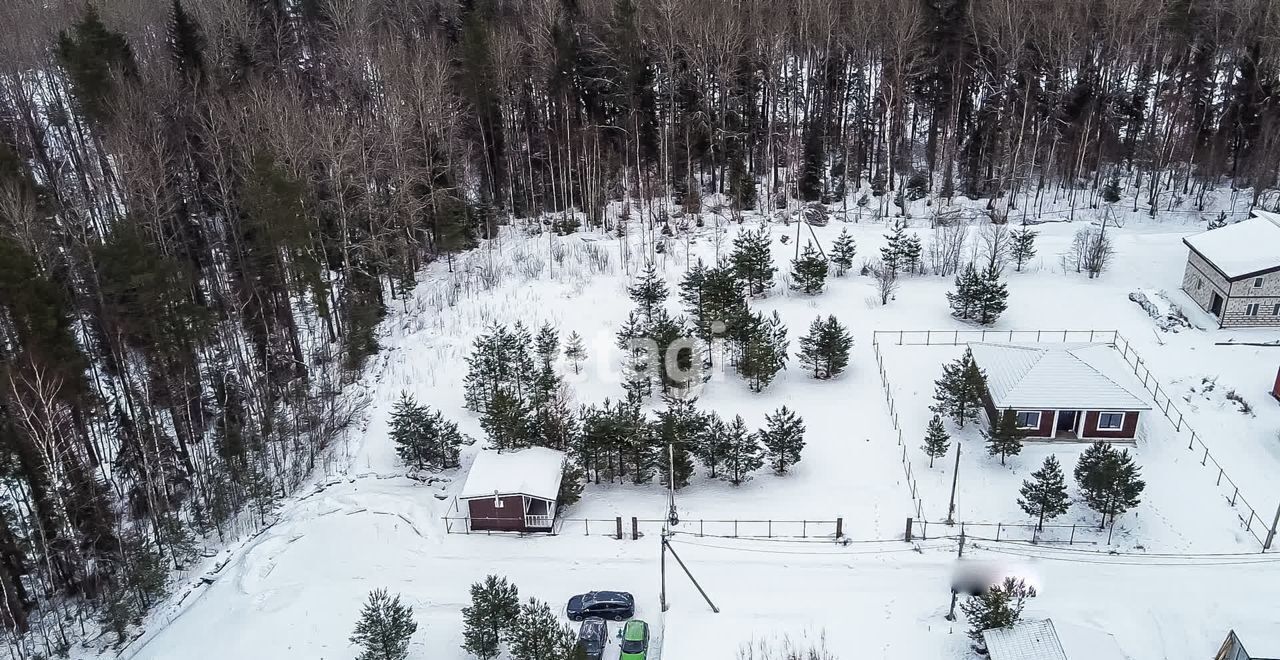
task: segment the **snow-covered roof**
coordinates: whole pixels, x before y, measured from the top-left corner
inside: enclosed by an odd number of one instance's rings
[[[1125,380],[1118,356],[1109,345],[1096,343],[1035,344],[1003,343],[970,343],[970,348],[979,367],[985,373],[992,403],[999,409],[1042,410],[1147,410],[1151,407],[1140,397],[1119,383]]]
[[[459,499],[469,499],[494,496],[494,494],[507,495],[521,494],[541,499],[555,500],[559,492],[562,474],[562,465],[565,459],[565,453],[545,448],[535,447],[513,452],[499,453],[495,451],[482,451],[477,454],[471,466]]]
[[[1254,216],[1243,221],[1197,234],[1183,239],[1188,246],[1211,263],[1229,279],[1233,280],[1280,267],[1280,220],[1280,215],[1263,211],[1254,211]]]
[[[1239,643],[1248,653],[1251,658],[1256,658],[1260,660],[1267,658],[1280,658],[1280,626],[1273,624],[1245,624],[1237,623],[1232,625],[1232,632],[1234,632]]]
[[[983,635],[991,660],[1127,660],[1111,634],[1095,628],[1069,624],[1056,626],[1051,619],[1022,621],[1011,627],[985,631]]]

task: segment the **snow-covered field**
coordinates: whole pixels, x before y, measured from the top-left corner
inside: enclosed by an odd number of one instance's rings
[[[564,516],[592,523],[567,523],[560,536],[541,538],[448,534],[443,524],[477,441],[448,482],[431,486],[406,478],[387,436],[387,414],[403,390],[444,413],[475,439],[483,438],[476,417],[462,408],[462,383],[471,342],[489,323],[522,321],[532,329],[546,321],[584,338],[590,355],[580,375],[564,370],[580,404],[620,395],[614,334],[631,307],[625,288],[643,257],[639,238],[587,234],[550,238],[507,235],[493,245],[458,258],[454,274],[435,263],[422,284],[385,324],[384,348],[363,383],[377,402],[362,433],[346,447],[345,471],[282,507],[277,524],[223,557],[224,565],[157,614],[123,656],[141,659],[333,659],[355,655],[347,640],[366,592],[386,586],[414,607],[420,626],[409,657],[436,660],[461,659],[461,614],[470,584],[491,573],[507,576],[522,592],[562,608],[569,595],[590,589],[625,589],[638,596],[638,616],[655,624],[655,650],[668,660],[735,658],[741,644],[778,635],[822,637],[840,658],[972,658],[962,624],[947,623],[948,579],[956,552],[955,530],[938,530],[910,545],[900,540],[913,504],[872,351],[872,330],[966,329],[948,315],[949,278],[909,276],[888,306],[879,305],[870,277],[829,278],[827,292],[810,298],[778,288],[756,307],[781,313],[792,346],[817,314],[836,314],[856,338],[849,369],[833,382],[814,381],[794,363],[761,395],[730,373],[713,375],[698,405],[759,428],[766,414],[784,404],[800,413],[808,429],[803,461],[785,478],[762,472],[738,489],[700,476],[676,496],[684,525],[671,543],[722,611],[714,615],[682,573],[667,560],[670,612],[659,609],[659,541],[655,526],[634,542],[601,535],[599,520],[665,518],[668,496],[659,486],[593,485]],[[1042,585],[1027,614],[1107,629],[1133,659],[1199,660],[1210,656],[1232,625],[1270,622],[1268,604],[1280,582],[1278,556],[1261,554],[1222,492],[1217,475],[1161,415],[1152,413],[1135,453],[1148,485],[1141,506],[1122,517],[1112,544],[1121,554],[1086,554],[1107,548],[1105,535],[1083,534],[1085,543],[1068,547],[970,540],[965,554],[1017,561]],[[1083,222],[1040,225],[1037,256],[1022,274],[1009,271],[1010,307],[995,329],[1116,329],[1128,338],[1248,501],[1269,521],[1280,495],[1273,476],[1280,468],[1280,406],[1266,394],[1280,361],[1280,348],[1217,344],[1228,340],[1258,342],[1280,339],[1280,330],[1217,331],[1178,290],[1187,253],[1180,239],[1199,227],[1169,220],[1115,229],[1115,265],[1098,279],[1062,272],[1059,260]],[[960,348],[885,345],[885,362],[929,521],[945,518],[951,471],[949,457],[930,469],[919,447],[937,372]],[[1068,476],[1081,446],[1029,446],[1004,467],[984,452],[976,435],[966,438],[956,517],[971,521],[1026,522],[1015,502],[1017,486],[1051,452],[1059,453]],[[853,544],[839,545],[820,539],[735,540],[722,523],[698,529],[695,520],[833,520],[838,516]],[[689,261],[728,254],[736,223],[671,239],[656,261],[674,290]],[[1165,333],[1127,294],[1165,290],[1201,328]],[[858,242],[859,260],[878,256],[884,224],[835,222],[814,230],[825,247],[846,227]],[[784,273],[795,248],[797,226],[773,226],[775,262]],[[1095,515],[1078,504],[1058,522],[1096,524]],[[1233,390],[1253,407],[1249,415],[1224,395]]]

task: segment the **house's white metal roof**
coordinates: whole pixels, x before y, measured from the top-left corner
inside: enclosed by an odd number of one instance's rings
[[[489,450],[479,451],[471,466],[459,498],[464,499],[520,494],[553,501],[558,497],[565,453],[545,448],[535,447],[513,452],[500,453]]]
[[[1260,660],[1267,658],[1280,658],[1280,626],[1272,622],[1268,623],[1256,622],[1235,622],[1231,628],[1241,645],[1248,653],[1251,658],[1256,658]]]
[[[1243,221],[1184,238],[1184,242],[1210,262],[1231,280],[1258,272],[1280,267],[1280,215],[1263,211],[1254,211],[1254,216]]]
[[[1111,634],[1095,628],[1072,624],[1055,624],[1049,619],[1039,620],[1025,620],[1009,628],[987,630],[983,634],[991,660],[1128,660],[1121,650]]]
[[[1140,397],[1119,383],[1129,380],[1123,370],[1123,363],[1112,347],[1100,343],[1071,344],[970,343],[970,348],[979,367],[985,374],[993,404],[1000,409],[1039,410],[1147,410],[1151,407]]]

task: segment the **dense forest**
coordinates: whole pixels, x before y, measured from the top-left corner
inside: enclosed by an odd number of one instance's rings
[[[96,0],[7,0],[0,4],[0,459],[0,613],[13,657],[65,653],[76,638],[100,629],[120,637],[159,598],[168,571],[189,566],[203,540],[230,540],[251,531],[321,462],[364,404],[347,386],[378,347],[376,325],[425,264],[475,246],[509,223],[533,223],[561,233],[593,228],[622,231],[635,217],[651,230],[679,232],[710,203],[740,211],[806,200],[844,208],[912,199],[985,198],[994,219],[1052,200],[1084,208],[1122,187],[1136,210],[1199,209],[1215,188],[1248,189],[1255,204],[1275,185],[1280,157],[1280,4],[1264,0]]]

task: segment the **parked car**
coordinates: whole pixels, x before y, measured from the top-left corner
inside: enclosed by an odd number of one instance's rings
[[[631,618],[634,614],[634,598],[630,593],[613,591],[594,591],[574,596],[569,599],[566,611],[569,618],[574,621],[580,621],[589,617],[598,617],[617,621],[621,621]]]
[[[608,628],[605,620],[598,617],[588,617],[583,621],[579,632],[578,645],[585,653],[585,660],[601,660],[608,639]]]
[[[623,630],[620,660],[646,660],[649,641],[649,628],[646,622],[639,620],[632,620],[627,622]]]

